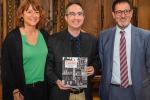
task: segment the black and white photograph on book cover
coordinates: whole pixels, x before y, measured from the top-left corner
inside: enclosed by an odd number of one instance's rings
[[[62,60],[62,81],[65,85],[69,85],[73,88],[87,88],[87,74],[85,72],[85,67],[87,67],[88,59],[87,57],[63,57]]]

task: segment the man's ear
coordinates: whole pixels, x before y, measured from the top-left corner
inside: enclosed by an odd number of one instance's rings
[[[113,11],[112,14],[113,18],[115,18],[115,13]]]
[[[65,18],[65,21],[69,20],[68,19],[66,14],[64,18]]]
[[[131,18],[133,15],[133,8],[130,13],[131,13]]]

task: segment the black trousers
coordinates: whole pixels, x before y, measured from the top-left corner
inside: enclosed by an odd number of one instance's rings
[[[34,84],[30,84],[25,86],[25,90],[24,99],[27,100],[48,100],[48,91],[46,90],[48,90],[45,82],[41,82],[37,84],[36,83]]]

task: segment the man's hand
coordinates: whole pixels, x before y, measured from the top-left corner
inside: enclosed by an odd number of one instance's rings
[[[59,89],[63,90],[67,90],[72,88],[68,85],[64,85],[61,80],[57,80],[56,83],[59,88]]]
[[[94,74],[94,67],[93,66],[89,66],[85,68],[85,72],[86,72],[88,76],[90,76]]]

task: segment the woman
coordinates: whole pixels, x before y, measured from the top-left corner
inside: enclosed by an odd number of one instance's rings
[[[9,33],[8,34],[4,42],[2,49],[2,75],[3,95],[3,100],[45,100],[46,98],[47,90],[46,92],[45,71],[45,65],[48,51],[47,48],[47,44],[48,34],[47,32],[43,30],[38,30],[40,29],[40,25],[43,25],[44,21],[44,12],[38,0],[22,0],[22,1],[17,11],[16,18],[16,24],[17,28],[16,28]]]

